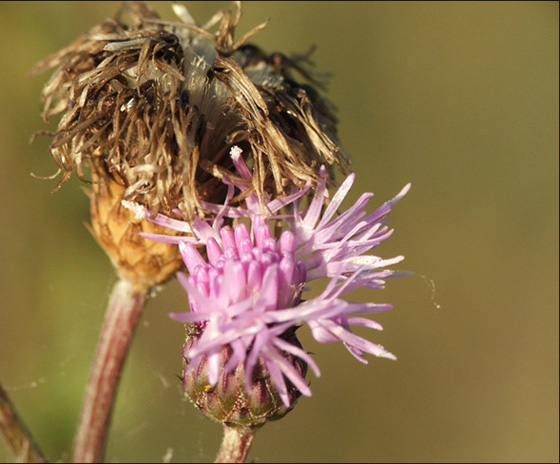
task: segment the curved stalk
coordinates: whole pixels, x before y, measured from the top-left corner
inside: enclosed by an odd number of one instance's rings
[[[72,458],[73,462],[86,463],[102,462],[104,457],[111,415],[125,358],[147,299],[147,288],[140,288],[128,280],[122,279],[115,284],[109,301],[104,323],[100,336],[86,391],[78,428],[75,440]]]

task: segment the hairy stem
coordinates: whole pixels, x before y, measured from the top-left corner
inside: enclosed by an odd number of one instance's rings
[[[19,417],[15,408],[1,384],[0,385],[0,434],[3,436],[16,457],[16,462],[29,463],[42,463],[47,462],[41,451],[35,443],[29,432]]]
[[[100,336],[86,391],[72,457],[73,462],[86,463],[103,462],[111,415],[125,358],[147,298],[147,289],[138,287],[125,279],[121,279],[115,284],[109,301],[104,323]]]
[[[255,428],[247,427],[232,427],[224,426],[224,437],[217,457],[214,463],[244,463],[246,459],[250,449],[256,430]]]

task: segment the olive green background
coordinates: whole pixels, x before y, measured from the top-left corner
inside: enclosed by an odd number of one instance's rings
[[[400,268],[414,271],[414,275],[389,281],[386,291],[358,291],[355,300],[393,303],[396,308],[375,318],[384,325],[384,332],[367,334],[397,355],[398,362],[373,358],[367,367],[355,361],[341,345],[318,345],[305,332],[301,340],[323,369],[321,378],[310,377],[314,397],[302,399],[288,416],[259,430],[249,458],[257,462],[514,462],[558,462],[558,18],[558,2],[246,2],[241,33],[269,18],[271,23],[252,40],[269,51],[304,52],[314,43],[316,70],[332,73],[328,95],[338,108],[341,141],[352,156],[358,178],[350,197],[355,200],[362,191],[375,191],[371,209],[393,196],[409,181],[413,188],[389,216],[396,233],[377,250],[382,257],[407,256]],[[46,136],[29,145],[30,133],[48,127],[40,119],[39,93],[49,74],[28,78],[27,71],[42,57],[70,43],[75,37],[117,10],[119,2],[1,2],[0,13],[0,379],[50,460],[67,460],[82,396],[108,294],[115,279],[110,263],[87,231],[88,201],[75,178],[52,197],[55,181],[30,177],[54,174]],[[182,395],[178,379],[183,329],[166,314],[186,308],[185,292],[174,281],[148,304],[124,373],[106,457],[109,462],[212,462],[221,439],[221,427],[200,416]],[[227,2],[187,2],[192,14],[202,23]],[[172,18],[169,3],[152,3],[163,17]],[[14,459],[1,441],[0,462]]]

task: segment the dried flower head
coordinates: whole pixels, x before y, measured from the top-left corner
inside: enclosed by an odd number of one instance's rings
[[[54,73],[42,92],[44,119],[62,113],[50,150],[62,176],[55,190],[75,172],[80,179],[93,184],[91,199],[92,231],[117,268],[121,276],[150,285],[164,281],[181,263],[175,248],[145,249],[137,233],[141,231],[155,232],[152,225],[131,221],[130,212],[121,210],[121,199],[136,201],[153,211],[171,215],[176,207],[187,218],[206,214],[200,199],[221,202],[226,192],[220,178],[232,178],[232,164],[228,154],[233,143],[242,146],[253,171],[252,188],[261,199],[266,192],[283,195],[290,184],[302,185],[306,180],[317,181],[319,164],[346,166],[347,159],[336,138],[336,121],[330,104],[309,84],[298,83],[294,77],[296,72],[314,82],[305,65],[306,57],[291,59],[279,53],[269,55],[245,41],[265,25],[260,25],[236,42],[233,37],[241,16],[240,3],[235,2],[232,10],[219,11],[206,25],[199,26],[182,5],[173,5],[179,22],[162,21],[155,11],[140,2],[126,2],[116,17],[106,20],[78,38],[75,42],[41,61],[32,72],[55,68]]]
[[[55,72],[43,91],[44,118],[63,113],[51,146],[52,155],[63,174],[60,185],[74,172],[85,180],[84,167],[86,159],[94,173],[124,186],[124,198],[149,206],[152,211],[169,213],[176,206],[189,217],[203,212],[199,199],[223,200],[224,191],[220,179],[232,166],[228,154],[233,143],[242,146],[253,167],[255,190],[262,196],[265,190],[283,194],[287,185],[316,179],[319,164],[344,166],[347,160],[336,139],[336,121],[330,104],[309,84],[297,83],[294,72],[312,79],[305,67],[306,57],[291,59],[279,53],[267,55],[259,48],[246,42],[263,24],[235,42],[234,34],[241,15],[239,2],[234,3],[235,9],[220,11],[204,26],[197,25],[184,6],[173,5],[180,22],[162,21],[155,12],[140,2],[126,2],[116,18],[108,19],[81,36],[71,45],[45,59],[35,67],[34,73],[55,67]],[[217,33],[209,32],[217,24]]]
[[[383,221],[395,203],[409,190],[409,184],[393,199],[369,214],[364,211],[372,193],[363,194],[348,210],[337,213],[354,180],[353,173],[346,179],[326,207],[326,173],[324,168],[310,204],[303,210],[299,203],[310,187],[293,188],[291,195],[278,199],[266,199],[267,218],[263,217],[256,193],[245,195],[245,207],[227,205],[236,188],[245,193],[252,174],[241,156],[241,149],[235,146],[230,152],[241,181],[231,185],[224,205],[205,204],[206,209],[215,213],[214,220],[179,221],[160,214],[151,219],[156,224],[177,231],[190,231],[192,235],[183,237],[155,235],[146,236],[158,241],[178,244],[189,274],[179,274],[179,279],[188,293],[190,312],[172,314],[173,319],[197,325],[198,331],[190,332],[185,350],[185,377],[188,381],[187,392],[193,391],[192,384],[201,379],[212,393],[215,385],[227,383],[237,390],[243,385],[249,396],[262,377],[262,371],[267,372],[274,398],[279,397],[286,413],[300,394],[310,396],[311,391],[304,379],[307,365],[319,376],[319,368],[297,341],[295,331],[301,325],[307,325],[316,340],[322,343],[341,341],[355,358],[366,364],[365,354],[395,359],[393,355],[379,345],[353,333],[350,326],[362,326],[379,330],[382,326],[359,314],[377,313],[392,308],[387,304],[348,302],[340,297],[361,286],[374,289],[384,288],[384,279],[396,273],[385,268],[401,261],[403,256],[385,259],[367,253],[392,234]],[[318,278],[328,278],[328,285],[319,296],[304,301],[305,283]],[[126,206],[146,220],[151,214],[139,205],[126,202]],[[285,224],[278,238],[272,234],[269,223]],[[251,230],[240,220],[232,227],[225,223],[227,219],[249,218]],[[196,245],[205,245],[207,259],[197,250]],[[197,395],[195,402],[198,406],[201,400]],[[246,377],[239,381],[240,372]]]

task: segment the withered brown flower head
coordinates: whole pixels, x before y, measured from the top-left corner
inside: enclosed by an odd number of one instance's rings
[[[175,246],[163,244],[156,250],[137,234],[142,231],[157,232],[157,227],[148,222],[135,220],[131,212],[121,207],[122,199],[138,202],[155,212],[170,214],[177,207],[186,218],[204,214],[200,199],[221,202],[226,194],[222,177],[234,177],[229,151],[234,144],[241,147],[253,172],[253,186],[245,192],[256,191],[258,197],[284,195],[289,185],[318,180],[319,165],[346,167],[347,159],[337,140],[335,119],[331,106],[312,85],[318,84],[305,67],[307,57],[289,58],[279,53],[268,55],[256,46],[246,43],[248,38],[265,26],[261,24],[236,42],[233,37],[241,15],[240,2],[234,2],[232,9],[220,11],[204,26],[198,25],[183,5],[172,5],[180,21],[164,21],[151,9],[141,2],[126,2],[115,17],[106,20],[78,38],[75,42],[38,63],[32,73],[56,68],[42,92],[44,120],[62,114],[49,149],[62,175],[55,191],[75,172],[80,179],[92,184],[91,198],[92,232],[112,260],[120,275],[148,286],[164,281],[182,263]],[[303,77],[309,84],[296,82],[294,74]]]
[[[34,73],[55,67],[55,72],[43,90],[44,118],[63,113],[51,146],[51,152],[63,175],[58,187],[67,180],[73,171],[83,180],[86,161],[92,171],[93,180],[108,179],[124,187],[123,198],[145,204],[153,211],[168,212],[177,207],[188,217],[203,212],[199,200],[203,198],[218,201],[223,191],[219,178],[230,173],[231,161],[228,156],[231,145],[239,145],[252,159],[247,160],[254,172],[254,187],[261,196],[264,191],[281,195],[292,182],[300,186],[307,180],[316,180],[319,164],[346,166],[347,159],[336,138],[336,122],[331,106],[311,84],[315,83],[305,68],[305,58],[291,59],[279,53],[268,55],[256,46],[246,43],[247,39],[265,26],[259,26],[236,42],[233,37],[241,16],[239,3],[235,1],[233,10],[220,11],[204,26],[197,25],[183,5],[172,5],[181,22],[162,21],[154,10],[139,2],[126,2],[116,18],[108,19],[81,36],[69,46],[46,58],[35,67]],[[310,84],[297,83],[294,73],[304,77]],[[209,31],[217,24],[219,29],[214,34]]]

